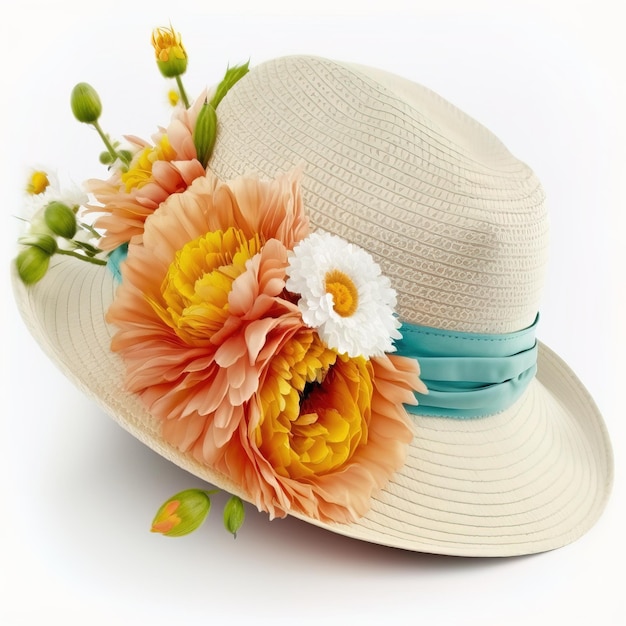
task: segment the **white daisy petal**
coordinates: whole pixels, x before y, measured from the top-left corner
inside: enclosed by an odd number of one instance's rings
[[[298,304],[304,323],[316,329],[324,342],[330,347],[351,357],[360,356],[367,358],[395,350],[392,340],[400,338],[398,330],[400,323],[394,315],[396,295],[387,277],[382,276],[380,268],[366,251],[334,235],[317,231],[300,242],[290,255],[286,286],[289,291],[300,296]]]
[[[35,215],[39,211],[43,209],[49,204],[54,201],[59,201],[71,207],[81,206],[87,203],[88,197],[84,190],[78,185],[71,183],[61,188],[56,181],[56,176],[49,175],[50,183],[44,191],[35,195],[25,194],[24,207],[24,216],[28,219]]]

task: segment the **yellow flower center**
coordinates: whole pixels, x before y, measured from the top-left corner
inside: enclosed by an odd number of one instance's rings
[[[171,161],[176,159],[177,154],[170,144],[167,135],[163,135],[157,145],[153,147],[147,147],[138,154],[134,159],[128,171],[123,173],[121,177],[127,193],[134,189],[139,189],[152,180],[152,170],[153,166],[156,161]]]
[[[364,358],[351,359],[326,348],[314,331],[307,329],[295,335],[272,361],[260,392],[261,420],[256,429],[256,443],[263,455],[271,464],[278,475],[298,479],[337,471],[351,459],[358,446],[367,441],[373,389],[371,366]]]
[[[343,317],[348,317],[354,314],[358,306],[358,290],[351,278],[346,274],[336,269],[328,272],[325,277],[325,291],[333,296],[333,307],[336,313]]]
[[[210,232],[186,244],[176,255],[169,268],[161,288],[164,306],[150,298],[150,302],[163,321],[171,327],[183,341],[190,345],[202,345],[209,341],[212,335],[221,329],[228,316],[228,299],[234,280],[245,271],[245,263],[259,252],[262,244],[258,235],[248,241],[240,230],[231,227],[224,232],[216,231]]]
[[[174,89],[172,89],[168,91],[168,100],[171,106],[174,107],[177,105],[180,99],[180,95],[179,92]]]
[[[31,175],[26,188],[27,193],[31,195],[37,195],[44,192],[50,183],[48,177],[46,173],[42,171],[35,171]]]

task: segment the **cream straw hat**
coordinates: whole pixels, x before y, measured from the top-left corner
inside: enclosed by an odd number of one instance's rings
[[[602,417],[583,385],[559,357],[533,337],[539,311],[548,244],[548,224],[542,188],[530,169],[511,155],[489,131],[428,89],[381,71],[317,58],[288,56],[256,67],[227,94],[219,108],[219,132],[209,168],[221,181],[247,174],[271,178],[294,168],[302,168],[302,197],[313,229],[332,233],[369,251],[397,292],[397,314],[405,325],[399,353],[418,357],[429,392],[410,413],[416,431],[403,466],[372,499],[370,511],[353,523],[322,522],[298,511],[291,514],[334,532],[362,540],[415,551],[464,556],[506,556],[548,551],[577,539],[595,523],[605,506],[612,483],[612,451]],[[148,412],[139,397],[125,389],[123,359],[109,347],[115,329],[104,321],[117,287],[110,271],[66,258],[54,262],[44,280],[29,288],[14,280],[16,298],[29,329],[61,370],[130,432],[155,451],[204,480],[251,500],[241,486],[163,440],[160,421]],[[500,379],[481,379],[482,358],[504,363]]]

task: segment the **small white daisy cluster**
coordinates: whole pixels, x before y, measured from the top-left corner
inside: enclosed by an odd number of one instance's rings
[[[334,235],[318,231],[301,241],[290,254],[287,276],[286,288],[293,293],[300,295],[298,306],[306,325],[315,328],[326,345],[350,357],[362,356],[368,358],[395,351],[393,340],[402,338],[398,330],[401,324],[394,313],[396,294],[388,278],[382,275],[379,266],[365,250]],[[328,283],[328,276],[339,276],[346,284],[346,293],[357,295],[353,304],[347,311],[338,307]]]
[[[98,265],[106,265],[106,260],[97,257],[102,252],[98,247],[99,234],[89,225],[77,220],[77,212],[88,202],[88,196],[81,188],[73,184],[61,190],[55,177],[44,170],[32,170],[25,192],[26,198],[25,207],[28,218],[22,220],[26,225],[18,241],[21,247],[16,260],[18,275],[25,284],[32,284],[42,279],[48,270],[51,258],[58,253],[79,258]]]
[[[44,190],[38,193],[26,193],[23,205],[24,217],[33,223],[37,223],[43,219],[43,213],[46,207],[53,201],[59,201],[71,207],[75,207],[85,205],[88,201],[88,197],[82,187],[72,182],[65,184],[61,187],[57,175],[49,171],[41,169],[30,172],[29,180],[37,173],[45,174],[48,182]]]

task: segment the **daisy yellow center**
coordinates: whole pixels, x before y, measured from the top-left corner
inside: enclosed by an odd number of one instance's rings
[[[335,269],[328,272],[325,277],[325,291],[333,296],[333,307],[336,313],[343,317],[349,317],[354,314],[358,306],[358,291],[356,286],[350,277],[345,273]]]
[[[179,92],[173,89],[172,89],[168,91],[168,100],[171,106],[174,107],[177,105],[180,100],[180,96]]]
[[[42,171],[35,171],[31,175],[26,188],[27,193],[31,195],[37,195],[44,192],[50,183],[48,177],[46,173]]]
[[[326,348],[315,332],[308,329],[297,334],[272,361],[260,393],[261,420],[256,430],[256,444],[278,475],[295,479],[324,475],[338,470],[350,460],[359,446],[367,441],[373,387],[370,365],[364,358],[351,359]]]
[[[153,147],[146,147],[134,158],[128,171],[124,172],[121,177],[127,193],[130,193],[134,189],[139,189],[152,180],[152,170],[153,166],[156,161],[171,161],[176,159],[177,154],[170,144],[167,135],[163,135],[157,145]]]
[[[151,304],[164,322],[170,326],[183,341],[190,345],[201,345],[210,340],[211,336],[222,328],[228,316],[228,299],[234,280],[245,271],[247,262],[262,248],[259,235],[247,240],[242,231],[232,227],[224,232],[216,231],[210,232],[186,244],[176,255],[169,268],[161,288],[163,305],[151,300]]]

